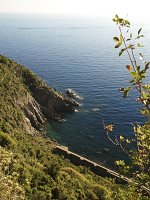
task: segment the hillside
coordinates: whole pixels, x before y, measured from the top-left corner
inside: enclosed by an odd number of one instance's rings
[[[34,200],[38,199],[43,200],[58,199],[62,200],[77,199],[97,200],[114,199],[129,199],[134,193],[135,199],[144,199],[146,198],[137,195],[134,190],[127,186],[119,185],[115,184],[113,180],[108,179],[97,176],[84,167],[78,167],[72,164],[66,159],[53,153],[53,150],[57,143],[43,137],[42,130],[42,125],[48,120],[55,120],[60,121],[65,113],[72,113],[75,109],[72,101],[53,89],[49,87],[38,77],[32,72],[26,68],[7,58],[1,55],[0,58],[0,181],[0,200],[6,200],[11,199],[15,200],[22,199]]]

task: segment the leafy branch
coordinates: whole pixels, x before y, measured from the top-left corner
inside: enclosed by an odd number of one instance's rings
[[[116,161],[116,163],[123,171],[132,176],[135,180],[141,184],[145,185],[146,187],[150,187],[150,175],[149,177],[150,171],[150,123],[149,119],[150,115],[150,84],[145,83],[145,78],[150,65],[150,62],[145,61],[144,57],[140,52],[139,57],[144,61],[142,67],[138,62],[135,55],[136,49],[144,46],[138,41],[145,36],[141,34],[142,28],[139,29],[136,36],[134,38],[131,30],[131,26],[130,22],[126,19],[121,18],[116,14],[112,21],[115,22],[119,31],[119,36],[120,37],[116,36],[112,39],[116,42],[115,48],[118,48],[122,47],[119,52],[119,56],[123,55],[124,52],[126,52],[129,58],[130,64],[126,64],[126,68],[131,78],[129,81],[130,85],[125,88],[120,88],[119,91],[123,93],[123,97],[126,98],[128,95],[129,91],[133,90],[137,90],[137,95],[135,101],[141,104],[140,113],[147,117],[147,122],[142,126],[136,123],[133,127],[134,135],[134,139],[131,140],[127,139],[121,135],[119,137],[115,136],[113,140],[109,133],[113,132],[114,124],[109,124],[105,125],[103,121],[104,128],[106,131],[108,139],[115,145],[119,146],[130,158],[132,162],[130,166],[126,164],[123,160],[121,161]],[[132,142],[136,143],[136,149],[132,147]]]
[[[135,52],[136,48],[144,47],[138,41],[141,38],[145,36],[141,34],[142,28],[139,29],[136,37],[134,38],[133,39],[133,35],[130,31],[130,27],[131,25],[129,21],[125,19],[121,18],[120,19],[118,15],[115,15],[115,19],[114,17],[113,20],[116,24],[119,30],[120,34],[120,36],[119,37],[115,37],[113,38],[116,43],[117,41],[117,46],[116,44],[115,48],[119,48],[123,45],[125,46],[120,50],[119,55],[120,56],[122,55],[124,51],[126,51],[128,55],[131,65],[126,65],[127,70],[128,70],[130,75],[132,79],[128,82],[130,82],[130,86],[126,88],[121,88],[120,91],[123,92],[123,96],[126,98],[128,94],[128,93],[131,89],[135,89],[139,92],[140,96],[135,100],[142,103],[142,104],[149,113],[150,113],[150,89],[145,88],[145,83],[144,85],[143,80],[146,76],[147,71],[149,68],[150,62],[146,62],[144,59],[144,57],[140,52],[140,57],[142,58],[144,65],[144,67],[142,67],[138,64],[135,56]],[[126,36],[123,35],[123,31],[125,30],[127,32]],[[138,42],[136,44],[135,41],[137,41]]]

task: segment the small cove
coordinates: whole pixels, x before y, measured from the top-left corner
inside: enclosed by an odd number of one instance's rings
[[[92,160],[103,164],[109,166],[117,159],[122,159],[124,155],[121,150],[109,141],[103,128],[103,119],[107,123],[115,123],[115,134],[122,134],[128,137],[133,137],[133,132],[131,123],[137,122],[142,123],[143,119],[141,118],[137,109],[138,105],[134,100],[135,93],[124,100],[118,90],[118,88],[128,85],[128,81],[129,77],[125,67],[127,60],[126,54],[121,58],[118,57],[118,52],[114,48],[113,36],[118,34],[113,23],[111,23],[111,19],[107,20],[97,19],[72,19],[44,16],[46,17],[25,15],[1,15],[0,20],[1,37],[0,40],[1,45],[0,48],[1,53],[28,67],[43,79],[51,86],[64,93],[66,88],[71,88],[78,92],[84,99],[79,101],[82,105],[76,113],[63,116],[66,120],[64,123],[50,122],[46,129],[49,136],[55,138],[59,143],[69,147],[69,149]],[[148,48],[150,45],[149,29],[147,25],[143,25],[145,38],[144,43],[146,47],[143,49],[145,57],[148,59]],[[138,30],[139,25],[134,28]]]

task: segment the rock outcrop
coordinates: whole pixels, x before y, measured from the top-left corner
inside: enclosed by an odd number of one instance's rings
[[[57,91],[50,87],[41,79],[28,69],[5,57],[1,55],[0,59],[1,61],[0,65],[2,70],[7,71],[7,74],[11,74],[13,80],[9,86],[9,91],[11,86],[15,90],[13,94],[13,103],[18,109],[22,116],[24,122],[23,125],[27,132],[33,135],[38,133],[41,129],[42,124],[47,120],[51,119],[52,120],[62,121],[64,113],[71,113],[75,111],[74,105],[75,106],[79,105],[69,98],[67,98],[63,95]],[[8,87],[5,83],[3,87]],[[8,101],[7,104],[8,106]]]

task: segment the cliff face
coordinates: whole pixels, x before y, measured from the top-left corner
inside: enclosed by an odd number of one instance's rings
[[[75,111],[73,102],[72,101],[50,87],[49,87],[38,77],[32,72],[24,67],[9,59],[3,56],[0,56],[0,67],[1,73],[0,77],[1,87],[1,93],[9,93],[10,100],[8,100],[8,95],[2,100],[1,98],[1,106],[8,106],[17,108],[18,112],[18,115],[21,115],[22,120],[20,120],[21,126],[23,126],[26,131],[31,134],[37,134],[40,129],[42,124],[48,119],[55,120],[62,120],[62,113],[70,113]],[[0,126],[3,127],[4,125],[0,122]],[[14,117],[12,112],[11,114],[13,118]],[[2,94],[1,96],[6,96]],[[12,96],[10,95],[12,92]]]

